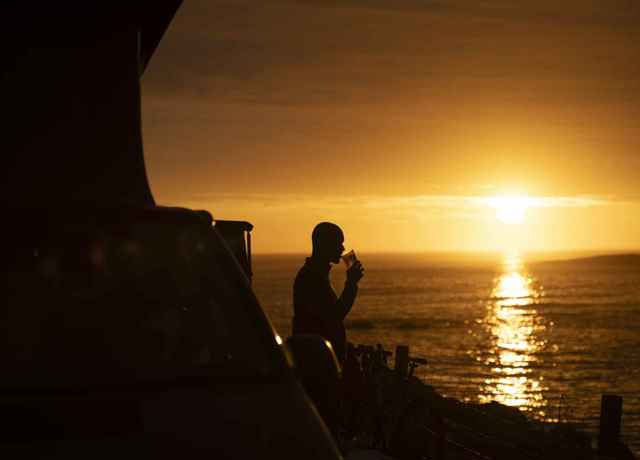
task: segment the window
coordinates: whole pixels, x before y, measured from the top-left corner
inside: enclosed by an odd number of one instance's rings
[[[47,240],[20,251],[22,262],[9,271],[9,299],[5,312],[5,343],[1,345],[6,378],[0,386],[46,385],[117,382],[199,375],[234,377],[262,376],[273,371],[267,339],[271,329],[264,320],[245,276],[214,229],[205,225],[138,221],[90,228],[82,227],[46,235]]]

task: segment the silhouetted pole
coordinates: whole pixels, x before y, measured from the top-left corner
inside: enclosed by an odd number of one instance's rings
[[[409,347],[405,345],[399,345],[396,347],[395,360],[395,371],[397,375],[401,377],[405,377],[408,375],[409,361]]]
[[[248,264],[249,272],[249,280],[252,281],[252,274],[253,276],[252,267],[252,258],[251,237],[251,231],[249,230],[246,235],[247,253]]]
[[[623,400],[622,396],[603,394],[601,402],[600,424],[598,449],[602,454],[616,449],[619,444],[621,427],[622,406]]]
[[[435,460],[446,460],[446,425],[441,415],[437,414],[435,420],[435,450],[434,454]]]

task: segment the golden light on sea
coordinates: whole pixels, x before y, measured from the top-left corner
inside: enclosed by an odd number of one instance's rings
[[[490,355],[484,362],[490,367],[492,376],[484,380],[483,391],[480,397],[481,402],[496,401],[506,405],[528,410],[536,410],[539,416],[544,416],[543,407],[545,403],[543,395],[544,388],[542,379],[533,375],[531,367],[537,360],[536,353],[544,346],[544,342],[537,337],[545,327],[535,307],[537,300],[541,295],[534,285],[532,278],[526,274],[518,257],[512,256],[505,260],[503,273],[497,278],[484,321],[491,343]]]

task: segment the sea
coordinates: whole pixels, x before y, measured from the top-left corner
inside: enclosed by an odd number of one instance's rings
[[[499,402],[519,409],[534,418],[548,423],[571,422],[597,438],[601,398],[604,393],[623,396],[622,439],[640,456],[640,256],[599,257],[564,260],[551,254],[545,255],[547,259],[515,254],[496,255],[408,254],[362,254],[357,255],[366,269],[356,302],[346,321],[348,340],[356,344],[381,344],[392,352],[397,345],[408,345],[412,356],[426,358],[427,364],[416,369],[417,376],[446,396],[476,403]],[[253,255],[254,289],[273,325],[284,339],[291,334],[292,285],[297,271],[304,262],[305,255],[264,255]],[[330,272],[334,289],[340,294],[345,278],[345,266],[335,265]]]

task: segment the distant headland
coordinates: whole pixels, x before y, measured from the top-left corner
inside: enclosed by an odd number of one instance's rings
[[[640,253],[625,253],[623,254],[613,254],[584,257],[556,260],[549,260],[537,262],[537,265],[570,265],[574,266],[578,265],[588,267],[598,267],[602,266],[611,267],[632,267],[640,269]]]

